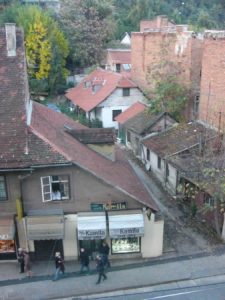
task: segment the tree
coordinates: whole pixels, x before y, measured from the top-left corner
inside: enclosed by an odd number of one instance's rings
[[[60,29],[56,21],[54,21],[50,15],[37,6],[31,5],[12,5],[3,11],[0,16],[0,24],[3,24],[7,22],[13,22],[24,29],[26,54],[28,65],[28,72],[31,91],[36,87],[36,91],[44,89],[50,90],[52,92],[56,90],[58,85],[65,81],[67,71],[65,67],[66,63],[66,57],[68,56],[69,50],[68,43],[63,33]]]
[[[114,30],[114,24],[112,20],[113,7],[110,0],[62,0],[59,19],[70,43],[70,50],[73,61],[76,65],[84,67],[93,65],[94,64],[100,64],[103,56],[105,44],[109,41]]]

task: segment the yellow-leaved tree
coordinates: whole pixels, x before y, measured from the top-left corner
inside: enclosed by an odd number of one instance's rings
[[[39,21],[32,24],[30,26],[27,34],[25,43],[26,47],[26,53],[28,65],[28,74],[37,79],[43,79],[48,78],[49,73],[51,68],[51,46],[47,36],[47,27],[46,29],[40,19]]]

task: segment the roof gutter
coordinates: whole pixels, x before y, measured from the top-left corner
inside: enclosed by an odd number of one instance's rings
[[[72,166],[73,164],[74,163],[69,163],[67,164],[61,164],[49,165],[45,164],[47,165],[41,165],[33,166],[29,168],[12,169],[0,169],[0,172],[14,172],[29,171],[33,171],[35,169],[39,169],[49,167],[57,167]]]

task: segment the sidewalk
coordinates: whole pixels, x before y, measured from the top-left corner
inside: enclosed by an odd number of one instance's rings
[[[30,279],[19,274],[19,269],[16,263],[0,263],[0,278],[1,292],[0,299],[9,300],[22,300],[59,299],[72,296],[75,297],[86,295],[83,299],[88,295],[92,295],[102,293],[129,290],[144,287],[152,288],[161,285],[166,285],[173,283],[192,281],[206,280],[213,276],[219,277],[221,281],[225,281],[225,253],[224,248],[210,255],[206,253],[199,253],[198,255],[175,258],[176,257],[163,259],[131,261],[113,261],[112,268],[107,272],[108,279],[99,285],[96,285],[97,275],[94,269],[94,261],[91,266],[93,271],[87,276],[82,276],[78,274],[79,266],[78,262],[67,263],[67,276],[63,279],[56,282],[52,282],[52,273],[54,269],[53,261],[48,267],[48,263],[44,262],[33,265],[34,277]]]

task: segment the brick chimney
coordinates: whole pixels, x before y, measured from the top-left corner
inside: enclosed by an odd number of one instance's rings
[[[16,28],[15,24],[11,23],[6,23],[5,26],[6,36],[7,52],[7,56],[10,57],[16,56]]]

